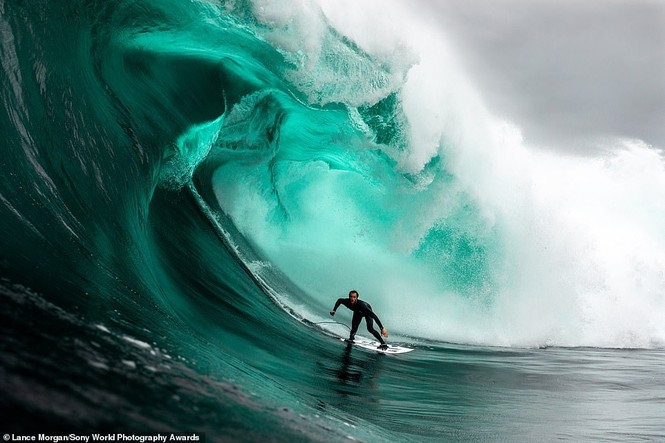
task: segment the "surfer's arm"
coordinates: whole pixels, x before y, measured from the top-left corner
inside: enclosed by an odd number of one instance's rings
[[[384,337],[388,337],[389,334],[387,330],[382,324],[380,320],[376,314],[371,310],[368,310],[366,314],[367,315],[369,316],[376,322],[380,329],[381,333]]]
[[[373,311],[369,310],[368,310],[366,314],[367,315],[371,317],[377,324],[382,331],[385,329],[382,324],[380,320],[376,314]]]
[[[344,300],[345,299],[341,298],[336,301],[336,302],[333,309],[330,311],[330,315],[333,316],[334,316],[336,311],[340,304],[342,304]]]

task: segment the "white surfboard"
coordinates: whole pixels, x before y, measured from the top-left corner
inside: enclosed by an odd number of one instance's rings
[[[378,353],[385,354],[399,354],[409,352],[414,350],[411,348],[393,345],[388,345],[388,349],[377,349],[380,343],[376,341],[371,340],[362,338],[357,338],[352,342],[354,346],[360,347],[364,349],[374,351]],[[339,339],[343,341],[347,340],[343,338]]]

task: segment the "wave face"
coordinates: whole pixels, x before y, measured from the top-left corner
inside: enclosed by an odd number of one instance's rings
[[[275,2],[0,0],[2,83],[0,208],[3,315],[7,338],[4,392],[14,392],[6,402],[60,430],[64,425],[182,430],[182,426],[240,440],[248,431],[254,440],[273,435],[325,441],[344,440],[350,421],[356,438],[386,442],[409,435],[454,436],[465,423],[434,429],[423,411],[401,430],[382,427],[360,401],[351,406],[338,399],[339,387],[322,393],[322,373],[340,382],[329,329],[320,327],[334,300],[356,287],[397,338],[419,342],[528,348],[543,347],[659,348],[665,346],[665,205],[665,164],[658,151],[638,141],[611,141],[602,157],[582,158],[528,149],[515,126],[489,115],[438,33],[419,26],[399,4],[372,2]],[[104,392],[102,398],[78,396],[65,413],[55,405],[64,392]],[[349,363],[375,375],[382,363],[363,359]],[[19,395],[32,389],[28,380],[37,381],[44,402]],[[115,407],[104,416],[84,411],[86,404],[94,410]],[[340,411],[352,406],[360,423]],[[362,377],[347,368],[343,377]],[[455,392],[479,397],[482,391]],[[210,411],[201,425],[201,410]]]

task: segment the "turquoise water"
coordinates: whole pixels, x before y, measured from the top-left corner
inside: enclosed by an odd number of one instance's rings
[[[156,1],[0,1],[2,45],[2,174],[0,181],[2,331],[2,432],[201,431],[212,441],[446,441],[657,440],[665,438],[664,409],[665,221],[665,166],[657,150],[635,140],[609,141],[602,157],[572,157],[528,148],[515,126],[489,114],[446,47],[444,37],[412,21],[399,4],[347,3]],[[396,358],[346,347],[337,337],[348,335],[349,314],[341,309],[333,322],[326,313],[352,287],[371,303],[391,334],[390,340],[416,349]]]

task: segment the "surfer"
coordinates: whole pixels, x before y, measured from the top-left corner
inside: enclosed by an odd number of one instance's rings
[[[357,298],[359,297],[357,290],[351,290],[347,298],[339,298],[336,302],[334,308],[330,311],[330,315],[334,316],[339,305],[343,305],[354,312],[352,319],[352,325],[348,341],[353,341],[358,328],[363,318],[365,318],[368,331],[381,343],[378,349],[387,349],[387,345],[381,336],[388,337],[388,332],[383,326],[377,315],[373,312],[370,304]],[[376,331],[372,325],[375,320],[381,331],[381,334]]]

